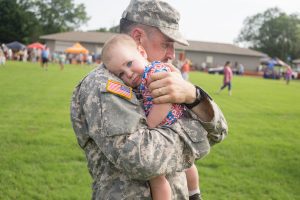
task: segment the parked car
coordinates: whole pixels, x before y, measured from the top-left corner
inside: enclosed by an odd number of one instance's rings
[[[294,76],[295,74],[296,79],[300,79],[300,63],[297,67],[296,65],[296,68],[293,68],[293,71],[295,72]],[[297,76],[296,74],[297,72]]]
[[[218,67],[212,67],[208,69],[208,73],[211,74],[223,74],[224,68],[225,67],[222,66]]]
[[[294,71],[292,73],[292,79],[298,79],[299,75],[299,73]]]

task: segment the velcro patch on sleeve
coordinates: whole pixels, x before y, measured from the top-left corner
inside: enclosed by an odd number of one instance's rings
[[[111,93],[118,95],[127,99],[131,99],[132,97],[132,88],[125,85],[119,82],[111,80],[108,80],[106,87],[106,90]]]

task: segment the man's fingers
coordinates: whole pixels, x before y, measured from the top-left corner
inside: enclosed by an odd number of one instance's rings
[[[173,88],[167,87],[161,87],[163,88],[159,88],[152,91],[151,94],[153,98],[153,103],[157,104],[166,103],[176,103],[178,101],[178,97],[176,93],[171,89]]]
[[[167,93],[168,95],[168,88],[166,87],[161,87],[157,88],[153,90],[152,90],[151,94],[153,98],[154,98],[166,95]]]
[[[184,80],[181,75],[176,72],[158,72],[151,75],[152,82],[148,85],[148,87],[150,91],[154,101],[152,102],[157,103],[176,103],[193,102],[195,94],[194,88],[195,88],[192,84]]]
[[[172,70],[170,71],[174,72],[180,73],[180,70],[170,63],[166,63],[167,66],[168,64],[168,67]]]
[[[150,91],[152,91],[156,89],[168,86],[170,83],[167,77],[168,75],[167,73],[166,76],[164,72],[157,72],[159,73],[155,73],[155,75],[158,74],[158,76],[153,77],[157,80],[154,80],[150,83],[148,87]]]
[[[172,99],[171,99],[170,95],[162,95],[164,96],[160,96],[153,99],[153,103],[156,104],[168,103],[172,103]]]
[[[153,73],[151,76],[151,78],[152,82],[158,80],[160,80],[168,76],[168,72],[156,72],[158,73]]]
[[[174,84],[174,80],[175,82],[179,79],[179,81],[183,80],[181,74],[180,74],[176,72],[158,72],[151,75],[151,80],[152,80],[149,85],[149,90],[151,91],[158,88],[163,87],[169,86],[170,84]]]

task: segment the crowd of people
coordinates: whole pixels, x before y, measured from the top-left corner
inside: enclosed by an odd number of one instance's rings
[[[46,70],[48,70],[48,63],[58,63],[62,71],[64,68],[65,64],[84,64],[91,65],[95,63],[97,64],[101,63],[101,55],[93,53],[85,54],[81,53],[75,54],[58,51],[50,52],[50,50],[45,44],[44,48],[26,48],[19,50],[13,50],[9,48],[3,43],[0,47],[0,66],[5,65],[7,60],[13,60],[27,62],[37,62],[41,63],[41,67]],[[288,85],[292,79],[292,75],[293,71],[289,66],[281,61],[284,65],[283,67],[279,67],[279,70],[276,70],[275,62],[270,62],[265,65],[266,66],[260,65],[257,68],[257,72],[263,72],[263,77],[266,78],[279,79],[283,77]],[[177,67],[181,72],[182,76],[184,80],[189,80],[189,74],[192,69],[198,69],[197,67],[193,66],[191,60],[187,58],[181,58],[173,62],[173,65]],[[217,93],[218,94],[226,87],[228,87],[229,93],[231,96],[231,92],[232,76],[228,76],[228,68],[225,63],[223,69],[222,74],[224,74],[224,80],[230,80],[225,82]],[[232,74],[239,75],[243,75],[245,71],[243,64],[236,62],[235,61],[233,67],[230,63],[230,70]],[[207,65],[204,61],[199,70],[203,71],[207,71]]]
[[[45,44],[44,48],[30,48],[16,49],[12,49],[8,48],[5,44],[2,44],[0,48],[0,65],[5,65],[6,61],[9,60],[19,61],[26,62],[32,62],[34,63],[39,62],[44,69],[47,70],[48,64],[49,62],[53,63],[57,63],[60,65],[60,69],[63,70],[65,64],[84,64],[91,65],[95,63],[100,63],[100,55],[93,53],[85,54],[81,53],[77,54],[67,53],[61,51],[57,51],[51,52],[49,48]]]
[[[257,68],[257,72],[258,72],[262,73],[264,78],[271,79],[285,79],[287,86],[293,78],[296,79],[299,77],[298,73],[293,71],[292,67],[288,64],[277,58],[273,58],[265,62],[264,62]]]
[[[2,49],[1,47],[0,49],[0,65],[5,65],[6,61],[6,57],[3,50]]]

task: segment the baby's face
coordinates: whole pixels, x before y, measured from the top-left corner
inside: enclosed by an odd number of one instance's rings
[[[118,47],[120,48],[115,48],[113,51],[114,58],[108,63],[106,65],[109,71],[110,71],[114,74],[122,79],[126,85],[128,85],[134,88],[140,85],[142,80],[142,77],[145,67],[148,63],[146,59],[141,55],[137,49],[133,48],[128,48]]]

